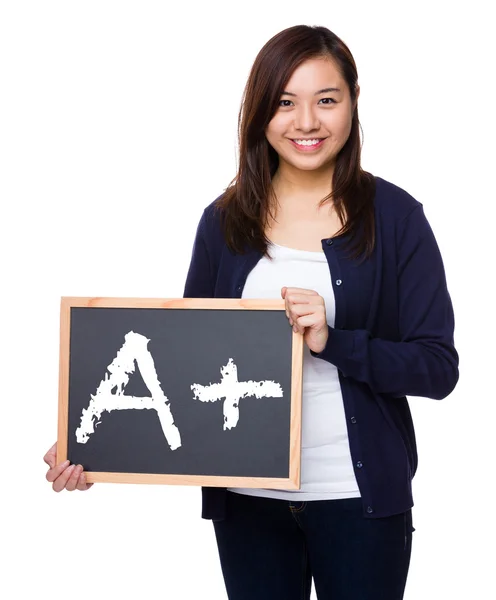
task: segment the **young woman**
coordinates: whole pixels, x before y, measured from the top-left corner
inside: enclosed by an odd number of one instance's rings
[[[417,467],[416,442],[406,395],[441,399],[450,394],[458,381],[458,356],[453,343],[454,317],[440,252],[420,202],[398,186],[360,169],[357,68],[348,47],[325,27],[295,26],[278,33],[260,50],[249,75],[239,119],[239,167],[236,177],[221,195],[206,208],[199,223],[184,292],[184,297],[284,298],[289,325],[304,336],[301,490],[203,488],[203,517],[213,521],[226,588],[230,600],[308,600],[313,579],[319,600],[401,600],[409,567],[413,528],[411,482]],[[81,466],[55,465],[54,447],[45,456],[54,489],[87,489]]]

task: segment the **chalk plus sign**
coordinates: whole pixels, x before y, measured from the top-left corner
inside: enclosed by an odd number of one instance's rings
[[[224,418],[224,430],[231,429],[237,425],[239,418],[239,402],[241,398],[253,396],[258,398],[267,397],[283,397],[283,392],[281,386],[273,381],[267,380],[256,382],[251,380],[238,382],[237,366],[230,357],[227,365],[221,368],[221,382],[212,384],[205,386],[198,384],[193,384],[191,387],[194,393],[195,399],[205,402],[214,402],[224,398],[223,410]]]

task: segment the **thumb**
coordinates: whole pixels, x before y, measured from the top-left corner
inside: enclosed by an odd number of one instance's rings
[[[56,464],[56,449],[57,443],[55,443],[48,451],[45,455],[43,459],[46,464],[48,464],[50,468],[54,468]]]
[[[281,295],[283,299],[285,299],[286,291],[287,291],[287,287],[283,287],[281,290]]]

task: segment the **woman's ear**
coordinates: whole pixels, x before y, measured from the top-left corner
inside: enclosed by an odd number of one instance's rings
[[[355,98],[353,112],[355,111],[360,93],[360,87],[357,82],[357,84],[355,86]]]

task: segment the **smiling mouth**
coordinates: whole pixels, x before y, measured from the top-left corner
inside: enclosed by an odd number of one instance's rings
[[[292,145],[300,150],[306,150],[306,151],[315,149],[320,147],[327,138],[313,138],[306,141],[306,143],[298,143],[293,139],[289,138],[289,140],[292,144]],[[302,141],[305,142],[305,140]]]

